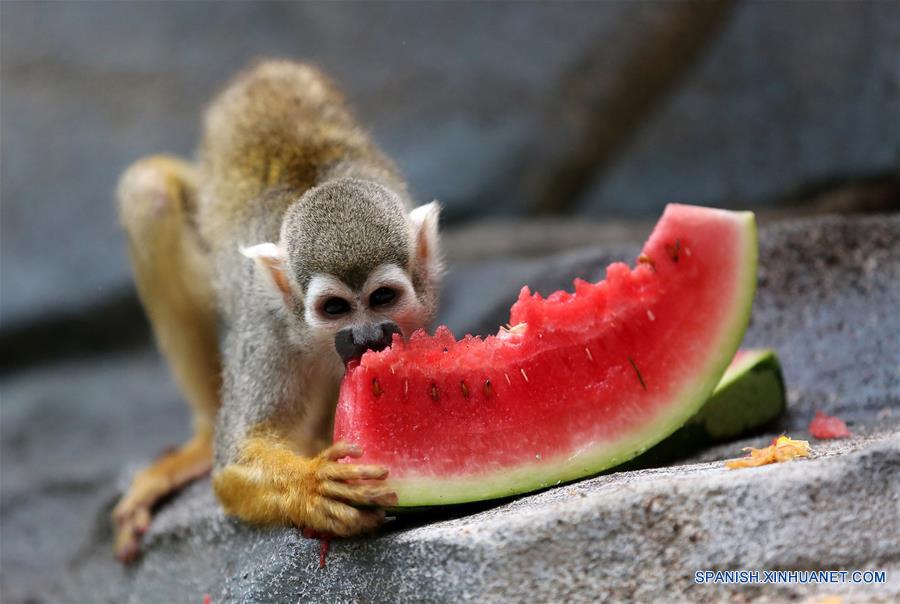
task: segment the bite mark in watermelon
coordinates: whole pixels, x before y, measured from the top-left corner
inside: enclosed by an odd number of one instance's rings
[[[481,500],[523,493],[590,475],[627,461],[669,435],[695,414],[714,389],[736,351],[748,323],[756,281],[757,243],[753,214],[671,204],[648,239],[635,269],[619,262],[608,266],[605,280],[595,284],[576,279],[574,293],[557,291],[545,299],[524,287],[511,310],[510,329],[501,329],[496,336],[456,338],[443,326],[432,337],[419,333],[380,352],[369,352],[344,377],[335,418],[335,439],[360,444],[365,454],[356,462],[386,465],[392,471],[386,482],[397,491],[399,507],[429,506]]]

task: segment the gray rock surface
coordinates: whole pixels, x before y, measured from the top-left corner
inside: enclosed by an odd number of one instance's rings
[[[332,543],[325,568],[319,568],[319,545],[291,530],[251,530],[224,517],[215,504],[207,482],[196,485],[159,516],[147,539],[148,554],[133,573],[111,571],[108,551],[103,547],[74,568],[70,587],[86,601],[196,602],[207,592],[215,602],[386,602],[733,601],[841,595],[849,602],[896,601],[900,594],[900,439],[896,432],[857,438],[848,443],[817,445],[814,459],[749,470],[726,470],[720,461],[607,475],[551,490],[459,518],[429,522],[402,519],[377,538]],[[695,585],[694,572],[711,569],[791,570],[884,569],[890,582],[880,585]]]
[[[126,570],[112,561],[108,512],[132,472],[166,445],[176,443],[187,435],[187,415],[161,363],[150,353],[61,364],[5,378],[0,384],[0,460],[0,558],[0,594],[4,602],[199,602],[206,592],[216,601],[623,601],[804,601],[840,593],[846,602],[895,601],[900,597],[900,342],[900,215],[861,218],[822,218],[768,227],[761,232],[760,288],[746,344],[773,345],[781,353],[789,395],[789,411],[773,432],[703,451],[673,467],[609,474],[514,500],[399,518],[376,538],[333,543],[326,568],[318,569],[318,544],[289,529],[252,529],[222,516],[206,481],[200,481],[162,506],[147,538],[145,558]],[[566,285],[575,274],[596,279],[607,261],[635,257],[636,245],[620,249],[586,250],[553,258],[454,266],[442,317],[456,329],[487,332],[506,318],[506,307],[525,280],[544,292]],[[843,442],[813,442],[813,459],[751,470],[725,471],[720,460],[740,455],[741,446],[762,446],[783,429],[801,439],[815,408],[845,417],[856,436]],[[694,585],[693,572],[706,569],[793,570],[886,570],[889,581],[883,585]]]
[[[127,265],[111,197],[117,176],[126,165],[144,154],[168,151],[189,155],[197,139],[202,106],[234,71],[260,55],[279,55],[316,60],[344,84],[364,123],[404,171],[421,200],[441,199],[451,220],[473,216],[522,214],[528,208],[534,178],[551,179],[583,134],[582,119],[610,126],[619,124],[651,76],[627,67],[649,38],[672,29],[677,3],[642,2],[544,3],[262,3],[154,3],[5,3],[0,4],[0,71],[3,79],[0,250],[3,262],[0,312],[4,325],[97,304],[127,288]],[[760,205],[806,185],[893,171],[898,157],[898,73],[895,66],[900,40],[900,6],[894,1],[856,3],[738,3],[669,89],[611,143],[602,160],[589,159],[585,168],[593,186],[572,202],[584,213],[654,215],[667,200]],[[680,55],[663,47],[660,62]]]

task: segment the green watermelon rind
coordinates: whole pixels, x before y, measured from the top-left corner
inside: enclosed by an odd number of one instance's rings
[[[740,223],[745,255],[740,265],[744,274],[737,281],[739,290],[735,296],[735,307],[727,326],[722,329],[719,344],[709,347],[708,366],[705,371],[698,371],[693,380],[687,381],[674,402],[668,404],[664,413],[643,429],[629,434],[614,442],[606,442],[582,450],[563,459],[542,459],[537,462],[459,478],[439,477],[432,479],[421,475],[407,478],[388,478],[387,483],[397,494],[399,503],[395,510],[464,503],[519,495],[594,475],[634,458],[672,434],[698,412],[720,382],[740,344],[749,322],[757,279],[758,244],[755,218],[752,212],[728,212]]]
[[[742,378],[743,375],[755,365],[759,365],[769,362],[780,368],[777,356],[774,350],[770,349],[748,349],[742,352],[742,356],[730,365],[715,388],[714,394],[727,388],[736,381]]]
[[[730,365],[711,396],[698,413],[687,424],[701,427],[705,435],[713,442],[734,438],[775,419],[783,412],[786,406],[786,395],[782,369],[775,351],[770,349],[748,349]]]

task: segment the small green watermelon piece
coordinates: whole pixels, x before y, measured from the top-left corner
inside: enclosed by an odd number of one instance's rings
[[[748,349],[739,351],[709,399],[695,416],[687,422],[687,426],[701,426],[712,442],[716,442],[736,438],[773,420],[782,413],[786,405],[785,387],[781,367],[774,350],[768,349]]]

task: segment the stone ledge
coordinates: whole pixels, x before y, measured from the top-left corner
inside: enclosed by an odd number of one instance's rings
[[[305,601],[593,601],[597,599],[653,601],[709,601],[755,599],[791,599],[840,594],[847,601],[891,601],[900,596],[900,514],[900,431],[887,431],[846,441],[813,444],[812,459],[731,472],[719,461],[632,472],[613,473],[522,498],[463,517],[429,523],[430,518],[402,518],[375,538],[332,542],[325,569],[319,567],[318,542],[302,538],[295,529],[256,530],[225,518],[216,506],[207,480],[196,484],[160,513],[146,540],[144,560],[132,571],[117,571],[107,550],[98,550],[76,569],[74,577],[87,598],[98,598],[97,586],[105,584],[109,601],[198,601],[208,592],[215,602]],[[887,571],[889,583],[877,586],[825,585],[694,585],[693,572],[707,569],[875,569]],[[108,582],[118,575],[118,586]]]

